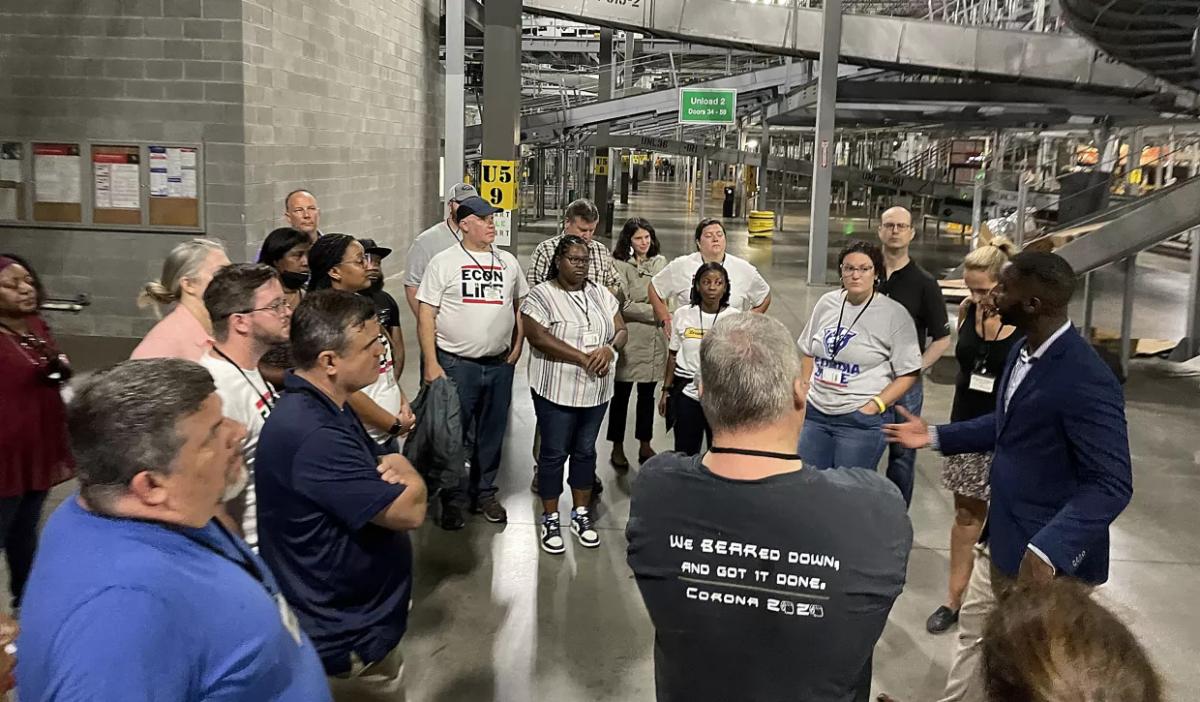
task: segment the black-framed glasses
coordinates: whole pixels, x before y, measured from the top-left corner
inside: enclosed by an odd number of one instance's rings
[[[571,264],[575,266],[583,266],[587,265],[590,261],[590,257],[582,257],[564,256],[564,259]]]

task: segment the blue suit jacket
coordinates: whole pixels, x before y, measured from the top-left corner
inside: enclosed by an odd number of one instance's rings
[[[1015,577],[1027,546],[1031,543],[1051,560],[1058,572],[1096,585],[1107,581],[1109,561],[1109,525],[1123,510],[1132,496],[1131,462],[1122,390],[1113,373],[1073,327],[1056,340],[1039,359],[1035,360],[1014,395],[1006,412],[1004,399],[1013,368],[1023,344],[1013,347],[998,389],[996,411],[980,418],[938,427],[938,444],[943,455],[994,451],[991,473],[991,503],[984,538],[990,545],[992,559],[1001,572]]]

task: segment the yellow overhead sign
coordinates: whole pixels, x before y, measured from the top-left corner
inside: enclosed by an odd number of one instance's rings
[[[515,208],[517,203],[518,161],[508,160],[490,160],[486,159],[482,161],[481,196],[493,206],[507,211]]]
[[[605,156],[596,156],[594,163],[594,175],[603,176],[607,176],[609,173],[609,157]]]

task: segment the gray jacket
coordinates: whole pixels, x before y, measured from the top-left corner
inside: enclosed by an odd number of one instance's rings
[[[614,260],[624,295],[622,315],[626,323],[628,341],[619,356],[615,379],[622,382],[662,382],[667,355],[666,339],[654,316],[653,310],[648,300],[648,287],[653,276],[664,269],[667,264],[666,258],[660,255],[643,262]]]
[[[404,444],[403,453],[425,480],[430,497],[438,490],[458,485],[465,466],[465,456],[460,417],[460,402],[456,386],[450,378],[444,376],[423,387],[411,405],[416,418],[415,428]]]

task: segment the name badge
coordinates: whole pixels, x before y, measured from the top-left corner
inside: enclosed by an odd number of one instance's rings
[[[297,645],[302,645],[301,629],[298,620],[288,605],[282,594],[277,593],[273,596],[279,610],[281,621],[284,627],[295,641]]]
[[[987,375],[982,373],[972,373],[969,382],[969,389],[989,394],[993,392],[996,380],[994,376]]]
[[[497,286],[489,286],[484,289],[484,298],[487,300],[502,300],[502,289]]]
[[[590,350],[594,349],[600,346],[600,334],[597,332],[585,332],[582,338],[582,342],[585,349]]]

